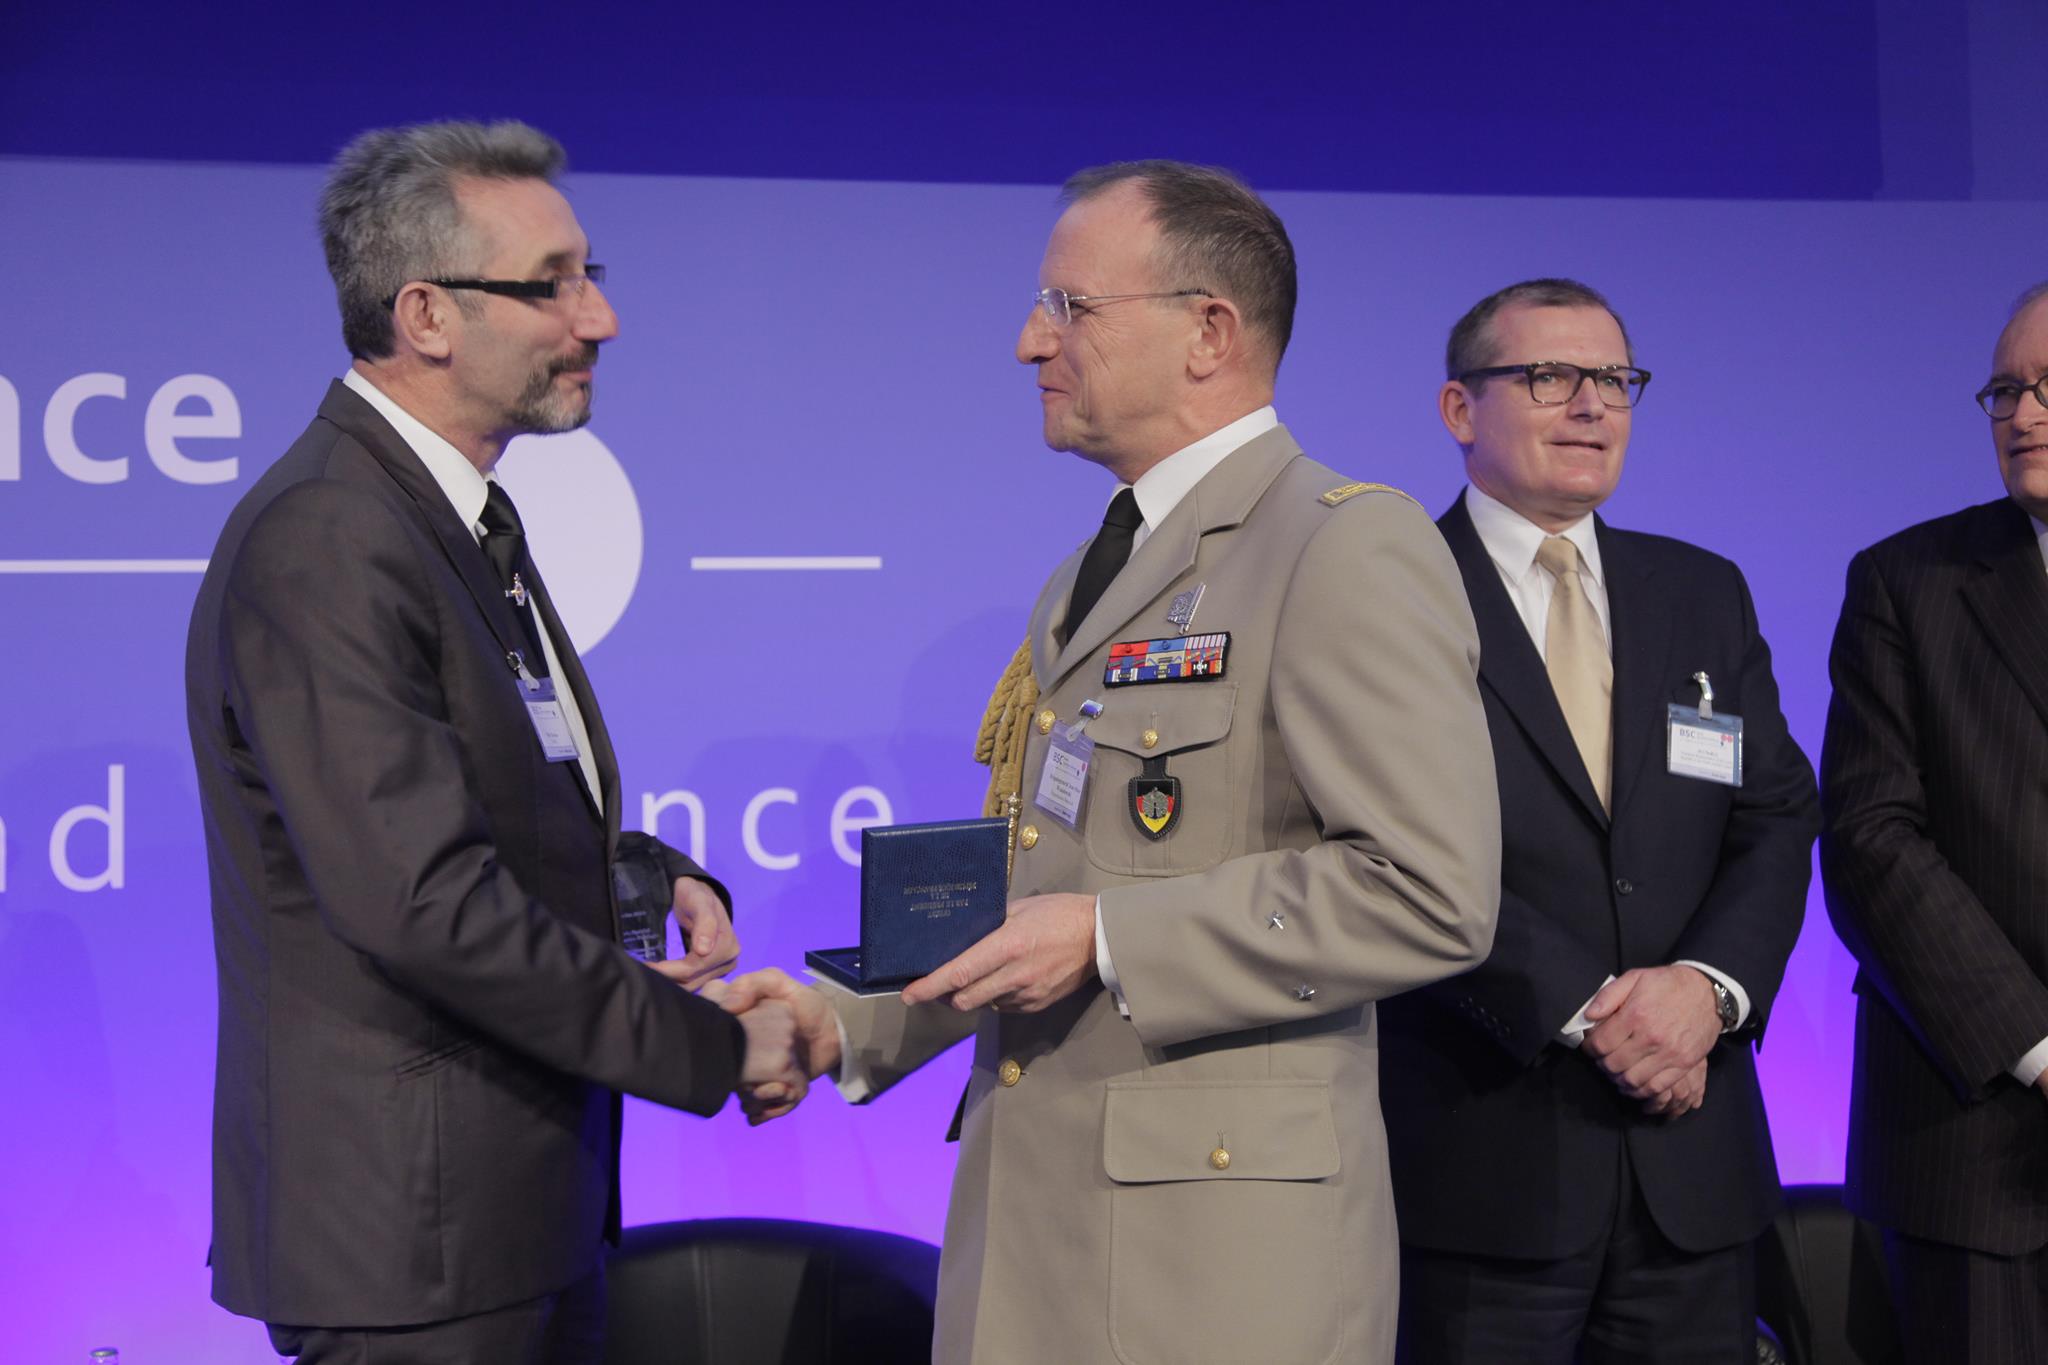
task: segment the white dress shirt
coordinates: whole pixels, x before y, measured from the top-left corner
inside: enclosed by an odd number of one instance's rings
[[[371,405],[389,423],[427,469],[448,500],[461,523],[467,526],[480,547],[487,532],[479,522],[488,497],[488,480],[473,464],[447,441],[401,407],[359,371],[351,368],[341,381]],[[603,800],[587,729],[573,694],[561,672],[557,647],[536,611],[533,621],[540,634],[549,677],[558,681],[555,690],[577,750],[577,761],[593,801]]]
[[[1536,563],[1537,550],[1550,534],[1478,488],[1468,485],[1464,502],[1476,530],[1540,656],[1545,656],[1548,613],[1557,577]],[[1589,514],[1557,533],[1577,547],[1582,563],[1580,580],[1600,622],[1611,657],[1612,647],[1611,614],[1593,516]],[[1728,975],[1698,960],[1681,960],[1675,964],[1690,966],[1727,988],[1737,1003],[1736,1028],[1746,1021],[1751,1005],[1741,985]],[[1559,1041],[1577,1048],[1590,1025],[1583,1006],[1559,1031]]]

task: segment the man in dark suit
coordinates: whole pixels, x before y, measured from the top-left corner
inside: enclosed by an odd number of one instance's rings
[[[1498,775],[1504,829],[1499,929],[1486,964],[1383,1006],[1384,1095],[1403,1254],[1402,1359],[1414,1362],[1739,1361],[1754,1353],[1748,1243],[1779,1207],[1779,1186],[1752,1055],[1801,922],[1817,816],[1811,768],[1788,734],[1747,586],[1731,562],[1675,540],[1612,529],[1592,514],[1615,489],[1643,384],[1620,320],[1597,292],[1567,280],[1515,284],[1476,305],[1451,333],[1440,415],[1463,450],[1470,487],[1438,522],[1460,566],[1480,633],[1481,685]]]
[[[1995,345],[1992,378],[1980,393],[2007,497],[1909,528],[1855,556],[1829,664],[1834,688],[1822,759],[1824,814],[1821,864],[1831,921],[1859,964],[1856,1054],[1846,1178],[1850,1206],[1885,1227],[1906,1359],[2033,1363],[2048,1359],[2048,973],[2048,572],[2048,284],[2025,295]]]
[[[764,1080],[790,1069],[788,1017],[744,1026],[684,988],[723,971],[737,953],[721,889],[683,856],[642,836],[620,837],[618,771],[594,694],[524,544],[515,508],[487,474],[512,436],[584,424],[598,346],[617,330],[580,225],[551,180],[564,164],[560,146],[524,125],[439,124],[365,134],[341,154],[322,198],[321,227],[354,363],[308,429],[240,502],[221,536],[195,606],[187,659],[188,716],[205,819],[219,983],[213,1246],[214,1299],[266,1322],[279,1352],[310,1362],[597,1361],[602,1324],[601,1240],[616,1233],[620,1091],[709,1115],[743,1079]],[[692,944],[688,958],[649,969],[622,948],[614,869],[657,873]]]

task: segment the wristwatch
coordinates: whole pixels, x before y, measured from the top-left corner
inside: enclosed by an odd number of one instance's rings
[[[1709,981],[1714,993],[1717,1012],[1720,1022],[1720,1031],[1724,1034],[1731,1032],[1736,1028],[1739,1020],[1739,1005],[1733,993],[1719,980],[1709,977]]]

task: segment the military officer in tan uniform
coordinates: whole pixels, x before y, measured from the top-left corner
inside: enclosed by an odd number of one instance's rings
[[[1016,355],[1038,375],[1047,444],[1102,465],[1119,483],[1100,532],[1053,571],[1029,623],[1031,681],[1010,912],[1005,926],[898,997],[828,996],[765,972],[735,982],[729,1008],[774,995],[795,1002],[811,1042],[811,1066],[858,1100],[872,1096],[969,1033],[976,1050],[944,1247],[934,1359],[943,1365],[1381,1362],[1392,1358],[1398,1252],[1379,1105],[1374,1001],[1469,968],[1487,956],[1497,908],[1500,811],[1477,679],[1478,640],[1455,564],[1427,515],[1400,492],[1351,480],[1304,456],[1270,406],[1296,298],[1293,251],[1278,216],[1231,176],[1178,163],[1141,161],[1088,170],[1070,180]],[[1079,794],[1056,744],[1080,719],[1092,750]],[[752,1097],[757,1116],[783,1108],[773,1087]]]

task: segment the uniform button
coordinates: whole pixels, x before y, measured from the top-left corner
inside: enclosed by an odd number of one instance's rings
[[[1140,738],[1141,747],[1147,750],[1155,748],[1159,742],[1160,736],[1156,729],[1147,728],[1142,734]]]
[[[1624,878],[1616,878],[1614,885],[1617,893],[1624,896],[1631,894],[1635,888],[1631,880]]]
[[[1018,840],[1019,846],[1026,851],[1032,849],[1038,841],[1039,833],[1035,826],[1026,825],[1019,831]]]
[[[1231,1154],[1224,1148],[1218,1147],[1209,1154],[1209,1164],[1217,1171],[1227,1170],[1231,1163]]]
[[[1021,1065],[1013,1058],[1002,1060],[998,1070],[998,1079],[1003,1087],[1013,1087],[1018,1083],[1024,1073]]]
[[[1050,734],[1056,719],[1055,712],[1049,709],[1045,709],[1038,713],[1037,720],[1037,728],[1040,734]]]

